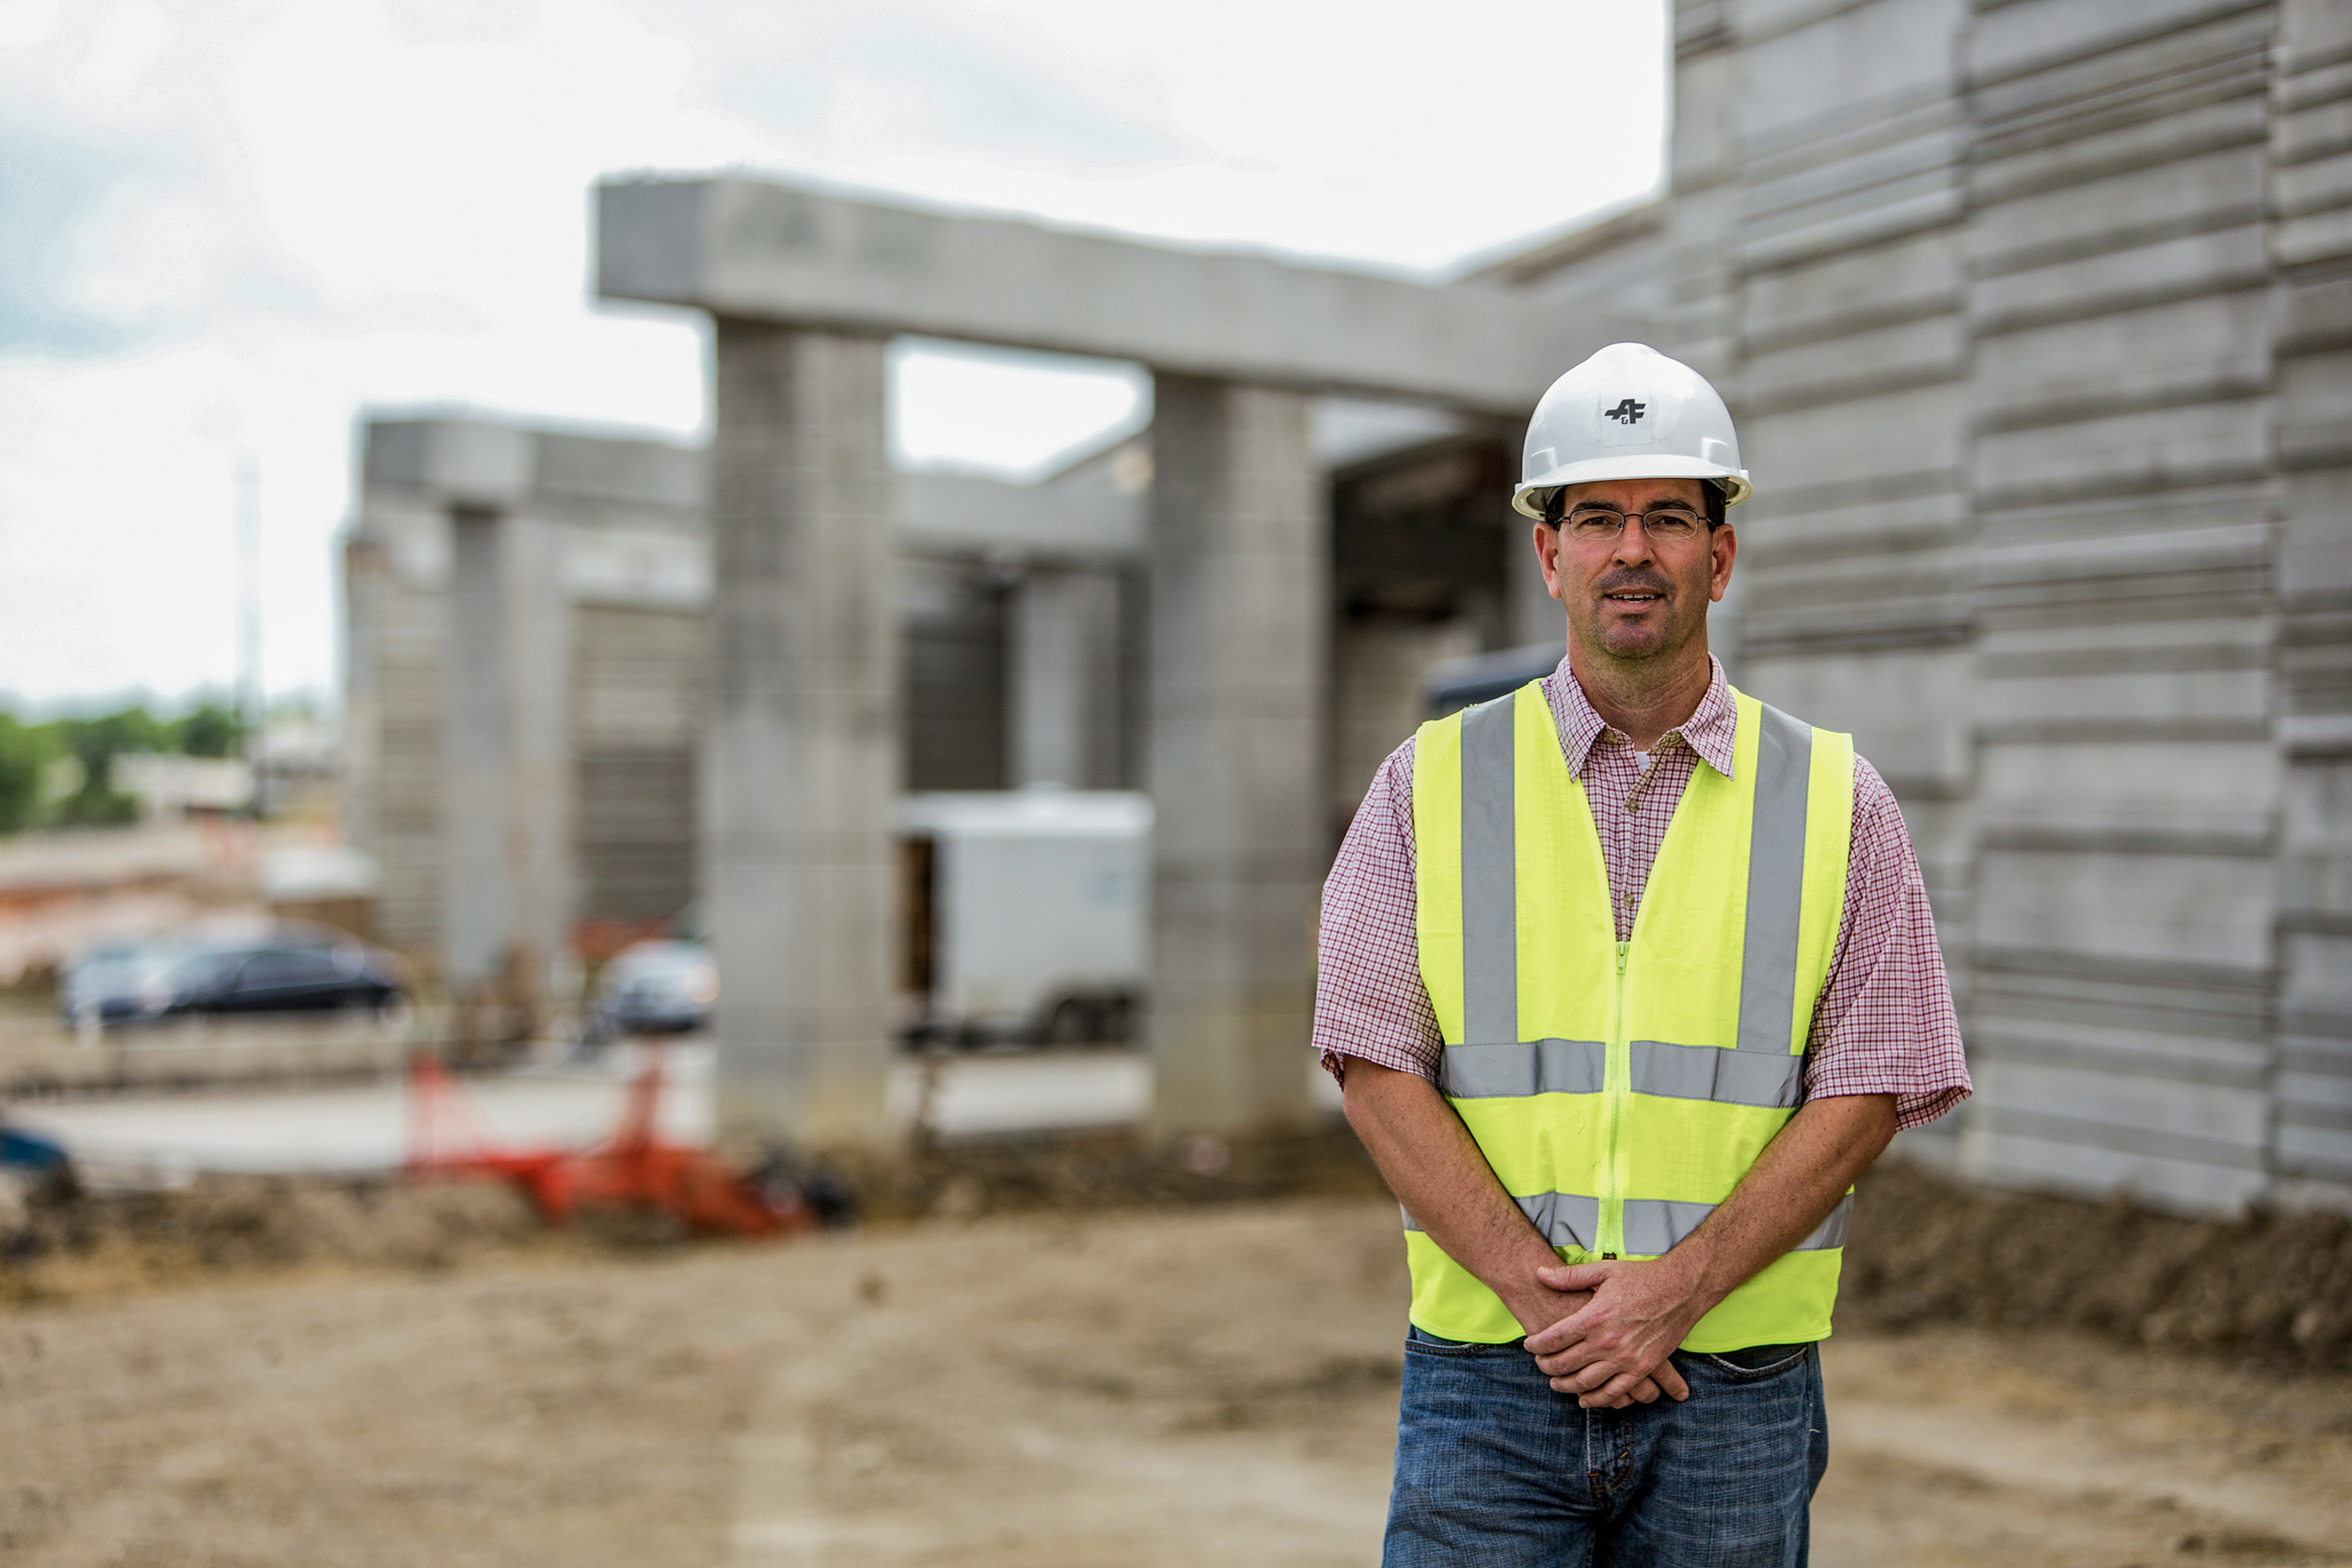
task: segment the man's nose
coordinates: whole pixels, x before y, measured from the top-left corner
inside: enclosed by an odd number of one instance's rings
[[[1648,562],[1654,555],[1640,518],[1629,515],[1618,536],[1613,558],[1617,562],[1627,565],[1637,565]]]

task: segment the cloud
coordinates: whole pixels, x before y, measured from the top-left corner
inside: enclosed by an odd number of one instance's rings
[[[1660,0],[1461,0],[1440,24],[1287,0],[0,0],[0,671],[36,699],[140,686],[168,695],[228,679],[233,641],[226,594],[232,443],[260,460],[269,687],[333,686],[338,529],[348,514],[351,423],[369,404],[461,404],[519,418],[697,434],[707,423],[707,332],[686,313],[608,309],[587,298],[588,187],[603,172],[739,166],[1200,245],[1250,246],[1422,273],[1646,188],[1658,173],[1664,44]],[[982,350],[903,345],[895,355],[902,457],[1025,473],[1147,407],[1148,387],[1133,367],[1057,366]],[[1527,89],[1540,59],[1576,62],[1579,121],[1570,136],[1556,96]]]
[[[135,334],[135,323],[86,293],[82,279],[107,253],[109,237],[132,213],[187,177],[167,148],[144,139],[121,136],[44,116],[19,103],[0,106],[0,348],[74,358],[120,351]]]

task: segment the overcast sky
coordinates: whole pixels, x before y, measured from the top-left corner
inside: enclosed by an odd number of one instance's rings
[[[1426,276],[1649,191],[1661,170],[1665,55],[1661,0],[1459,0],[1446,8],[1218,0],[0,0],[0,691],[45,706],[142,689],[169,701],[233,679],[234,454],[250,452],[260,475],[266,686],[330,694],[336,678],[336,538],[349,517],[352,424],[361,407],[435,405],[699,438],[707,433],[704,336],[689,316],[597,308],[587,298],[587,190],[601,173],[749,166],[918,198],[1205,245],[1255,247]],[[1139,417],[1134,373],[1062,373],[993,356],[916,347],[897,356],[895,431],[901,460],[1031,476],[1058,453]]]

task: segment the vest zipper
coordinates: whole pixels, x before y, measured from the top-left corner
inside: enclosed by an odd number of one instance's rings
[[[1630,942],[1615,943],[1614,1021],[1607,1049],[1604,1087],[1604,1129],[1607,1175],[1598,1221],[1598,1249],[1605,1259],[1621,1257],[1625,1251],[1624,1229],[1625,1155],[1623,1131],[1629,1086],[1629,1045],[1627,1036],[1628,990],[1627,975]]]

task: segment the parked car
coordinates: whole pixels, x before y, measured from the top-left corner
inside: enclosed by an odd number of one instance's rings
[[[687,1034],[707,1025],[719,992],[720,979],[715,955],[708,946],[699,942],[657,940],[636,942],[618,953],[603,969],[584,1033],[592,1045],[626,1036]]]
[[[262,940],[199,950],[183,958],[166,974],[171,998],[160,1011],[168,1015],[390,1009],[402,1000],[402,990],[391,957],[354,941],[283,935]]]
[[[296,927],[242,939],[177,938],[145,944],[101,947],[77,961],[61,981],[61,1006],[70,1022],[124,1023],[177,1016],[394,1008],[404,998],[398,969],[391,956],[332,931]]]
[[[111,942],[89,949],[66,966],[59,977],[57,998],[62,1019],[71,1028],[99,1026],[154,1014],[170,999],[167,974],[188,952],[177,942]]]

